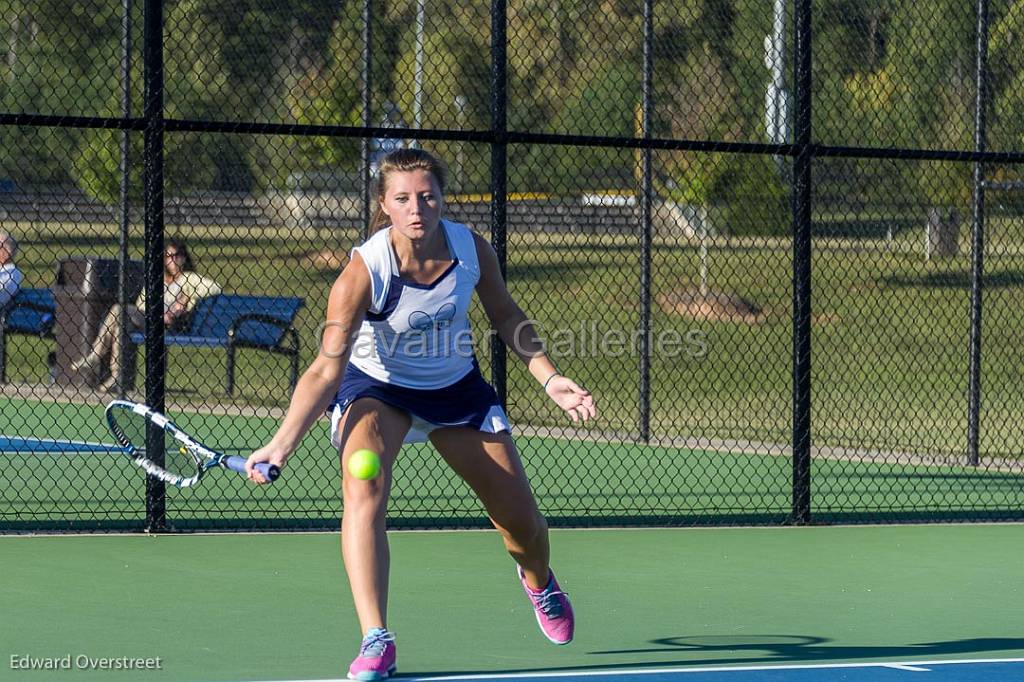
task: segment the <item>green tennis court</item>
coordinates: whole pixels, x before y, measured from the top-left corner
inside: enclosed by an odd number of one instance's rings
[[[393,570],[390,625],[397,634],[401,677],[533,675],[618,680],[651,674],[666,679],[691,679],[698,671],[733,667],[742,680],[790,678],[764,676],[773,671],[802,670],[814,676],[791,679],[886,679],[900,667],[871,668],[873,677],[849,677],[852,667],[812,667],[849,664],[1004,660],[1004,667],[979,667],[987,677],[970,677],[975,665],[956,667],[958,679],[1020,679],[1024,644],[1019,622],[1024,603],[1019,574],[1024,525],[966,525],[804,528],[563,530],[553,532],[553,561],[578,613],[577,639],[566,647],[551,646],[540,634],[495,532],[392,532]],[[307,534],[0,537],[2,620],[0,624],[0,679],[215,681],[336,679],[342,677],[359,635],[334,533]],[[159,671],[88,670],[89,660],[125,658],[159,659]],[[17,670],[14,663],[69,656],[83,664],[73,671]]]
[[[1024,638],[1016,631],[1024,598],[1016,577],[1024,525],[945,525],[655,529],[630,527],[554,530],[553,563],[578,612],[577,639],[567,647],[553,647],[541,636],[496,532],[393,530],[390,626],[398,635],[399,678],[497,680],[605,679],[613,682],[820,680],[884,681],[929,671],[935,680],[1012,680],[1024,675]],[[0,598],[6,609],[0,632],[0,679],[139,679],[223,682],[341,679],[359,635],[335,532],[275,534],[17,535],[28,528],[141,529],[146,519],[144,476],[109,440],[99,404],[58,404],[25,400],[15,406],[27,418],[0,437],[0,523],[15,534],[0,537]],[[645,446],[533,434],[517,438],[543,510],[557,523],[595,526],[588,510],[602,509],[605,525],[784,522],[789,514],[792,461],[783,450]],[[1012,468],[975,469],[917,458],[903,461],[837,456],[814,459],[816,518],[841,522],[862,499],[898,518],[947,518],[958,509],[1010,516],[1021,508],[1020,475]],[[341,512],[337,467],[321,423],[275,485],[257,488],[229,472],[213,472],[196,489],[167,491],[167,519],[172,530],[271,525],[333,529]],[[390,520],[393,529],[437,523],[486,526],[480,505],[427,446],[408,447],[399,462]],[[220,448],[246,452],[271,434],[277,416],[171,410],[175,421]],[[68,440],[49,439],[44,426],[57,420]],[[603,478],[611,468],[630,483],[611,487]],[[267,503],[281,514],[266,521]]]
[[[556,522],[590,523],[592,509],[602,510],[595,520],[602,525],[785,522],[791,510],[793,462],[784,449],[675,447],[523,434],[516,439],[545,513]],[[17,530],[51,523],[62,528],[142,528],[146,515],[144,474],[125,457],[83,446],[80,452],[56,452],[10,446],[13,438],[45,441],[53,423],[60,423],[66,437],[84,443],[111,442],[99,404],[74,405],[10,399],[11,408],[25,420],[0,436],[0,451],[6,464],[0,471],[0,528]],[[1024,490],[1018,469],[976,468],[917,458],[838,456],[814,459],[815,519],[830,522],[886,517],[904,520],[956,519],[958,512],[978,517],[1019,518],[1024,507]],[[269,526],[326,529],[335,527],[340,505],[338,468],[322,420],[307,437],[279,483],[268,489],[254,489],[238,476],[212,475],[194,490],[167,490],[167,521],[177,529],[196,529],[212,525]],[[434,524],[484,526],[481,508],[468,488],[442,463],[430,445],[407,446],[398,462],[391,511],[392,527],[422,527]],[[224,451],[246,454],[269,438],[278,423],[277,417],[171,410],[172,419],[205,442]],[[261,520],[269,503],[275,511],[273,520]],[[623,485],[609,486],[608,478],[624,479]]]

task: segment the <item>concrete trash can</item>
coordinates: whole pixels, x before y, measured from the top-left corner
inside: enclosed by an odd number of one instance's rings
[[[71,256],[60,261],[57,267],[56,282],[53,291],[56,308],[56,320],[54,331],[56,346],[56,369],[54,377],[56,383],[65,384],[73,383],[78,379],[70,369],[71,364],[88,353],[103,321],[113,304],[117,303],[119,287],[118,260],[91,256]],[[142,289],[144,268],[142,261],[128,261],[126,271],[127,300],[133,304]]]

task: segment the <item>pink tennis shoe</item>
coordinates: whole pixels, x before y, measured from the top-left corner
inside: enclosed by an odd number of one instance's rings
[[[372,628],[362,640],[359,653],[350,666],[348,673],[348,679],[366,682],[387,679],[396,673],[396,651],[394,634],[383,628]]]
[[[543,633],[551,643],[562,645],[567,644],[573,639],[574,631],[574,614],[567,594],[561,590],[553,573],[549,568],[550,578],[548,584],[543,590],[537,591],[527,585],[524,574],[521,567],[517,566],[517,572],[522,586],[533,604],[537,621]]]

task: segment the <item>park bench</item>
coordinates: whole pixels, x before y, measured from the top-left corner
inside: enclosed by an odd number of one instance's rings
[[[293,391],[297,382],[300,344],[298,332],[292,324],[304,302],[303,298],[229,294],[219,294],[201,299],[195,307],[187,330],[164,334],[164,342],[168,350],[172,346],[225,348],[227,353],[227,367],[226,388],[228,395],[233,395],[235,379],[235,354],[238,349],[245,348],[261,350],[291,357],[290,387]],[[144,343],[144,333],[137,332],[130,335],[131,342],[137,346]]]
[[[50,289],[34,288],[22,288],[5,308],[0,309],[0,383],[6,383],[6,353],[7,335],[17,334],[42,338],[53,338],[56,307],[53,295]]]

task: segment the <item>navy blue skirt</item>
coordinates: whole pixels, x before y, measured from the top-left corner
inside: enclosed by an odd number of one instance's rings
[[[392,385],[374,378],[349,364],[338,392],[327,411],[331,418],[331,443],[336,448],[341,447],[339,427],[342,416],[350,404],[359,398],[370,397],[407,412],[412,419],[412,426],[404,441],[408,443],[426,441],[430,431],[442,427],[464,426],[491,433],[511,430],[507,417],[492,386],[483,377],[475,361],[472,370],[453,384],[438,389],[418,389]]]

